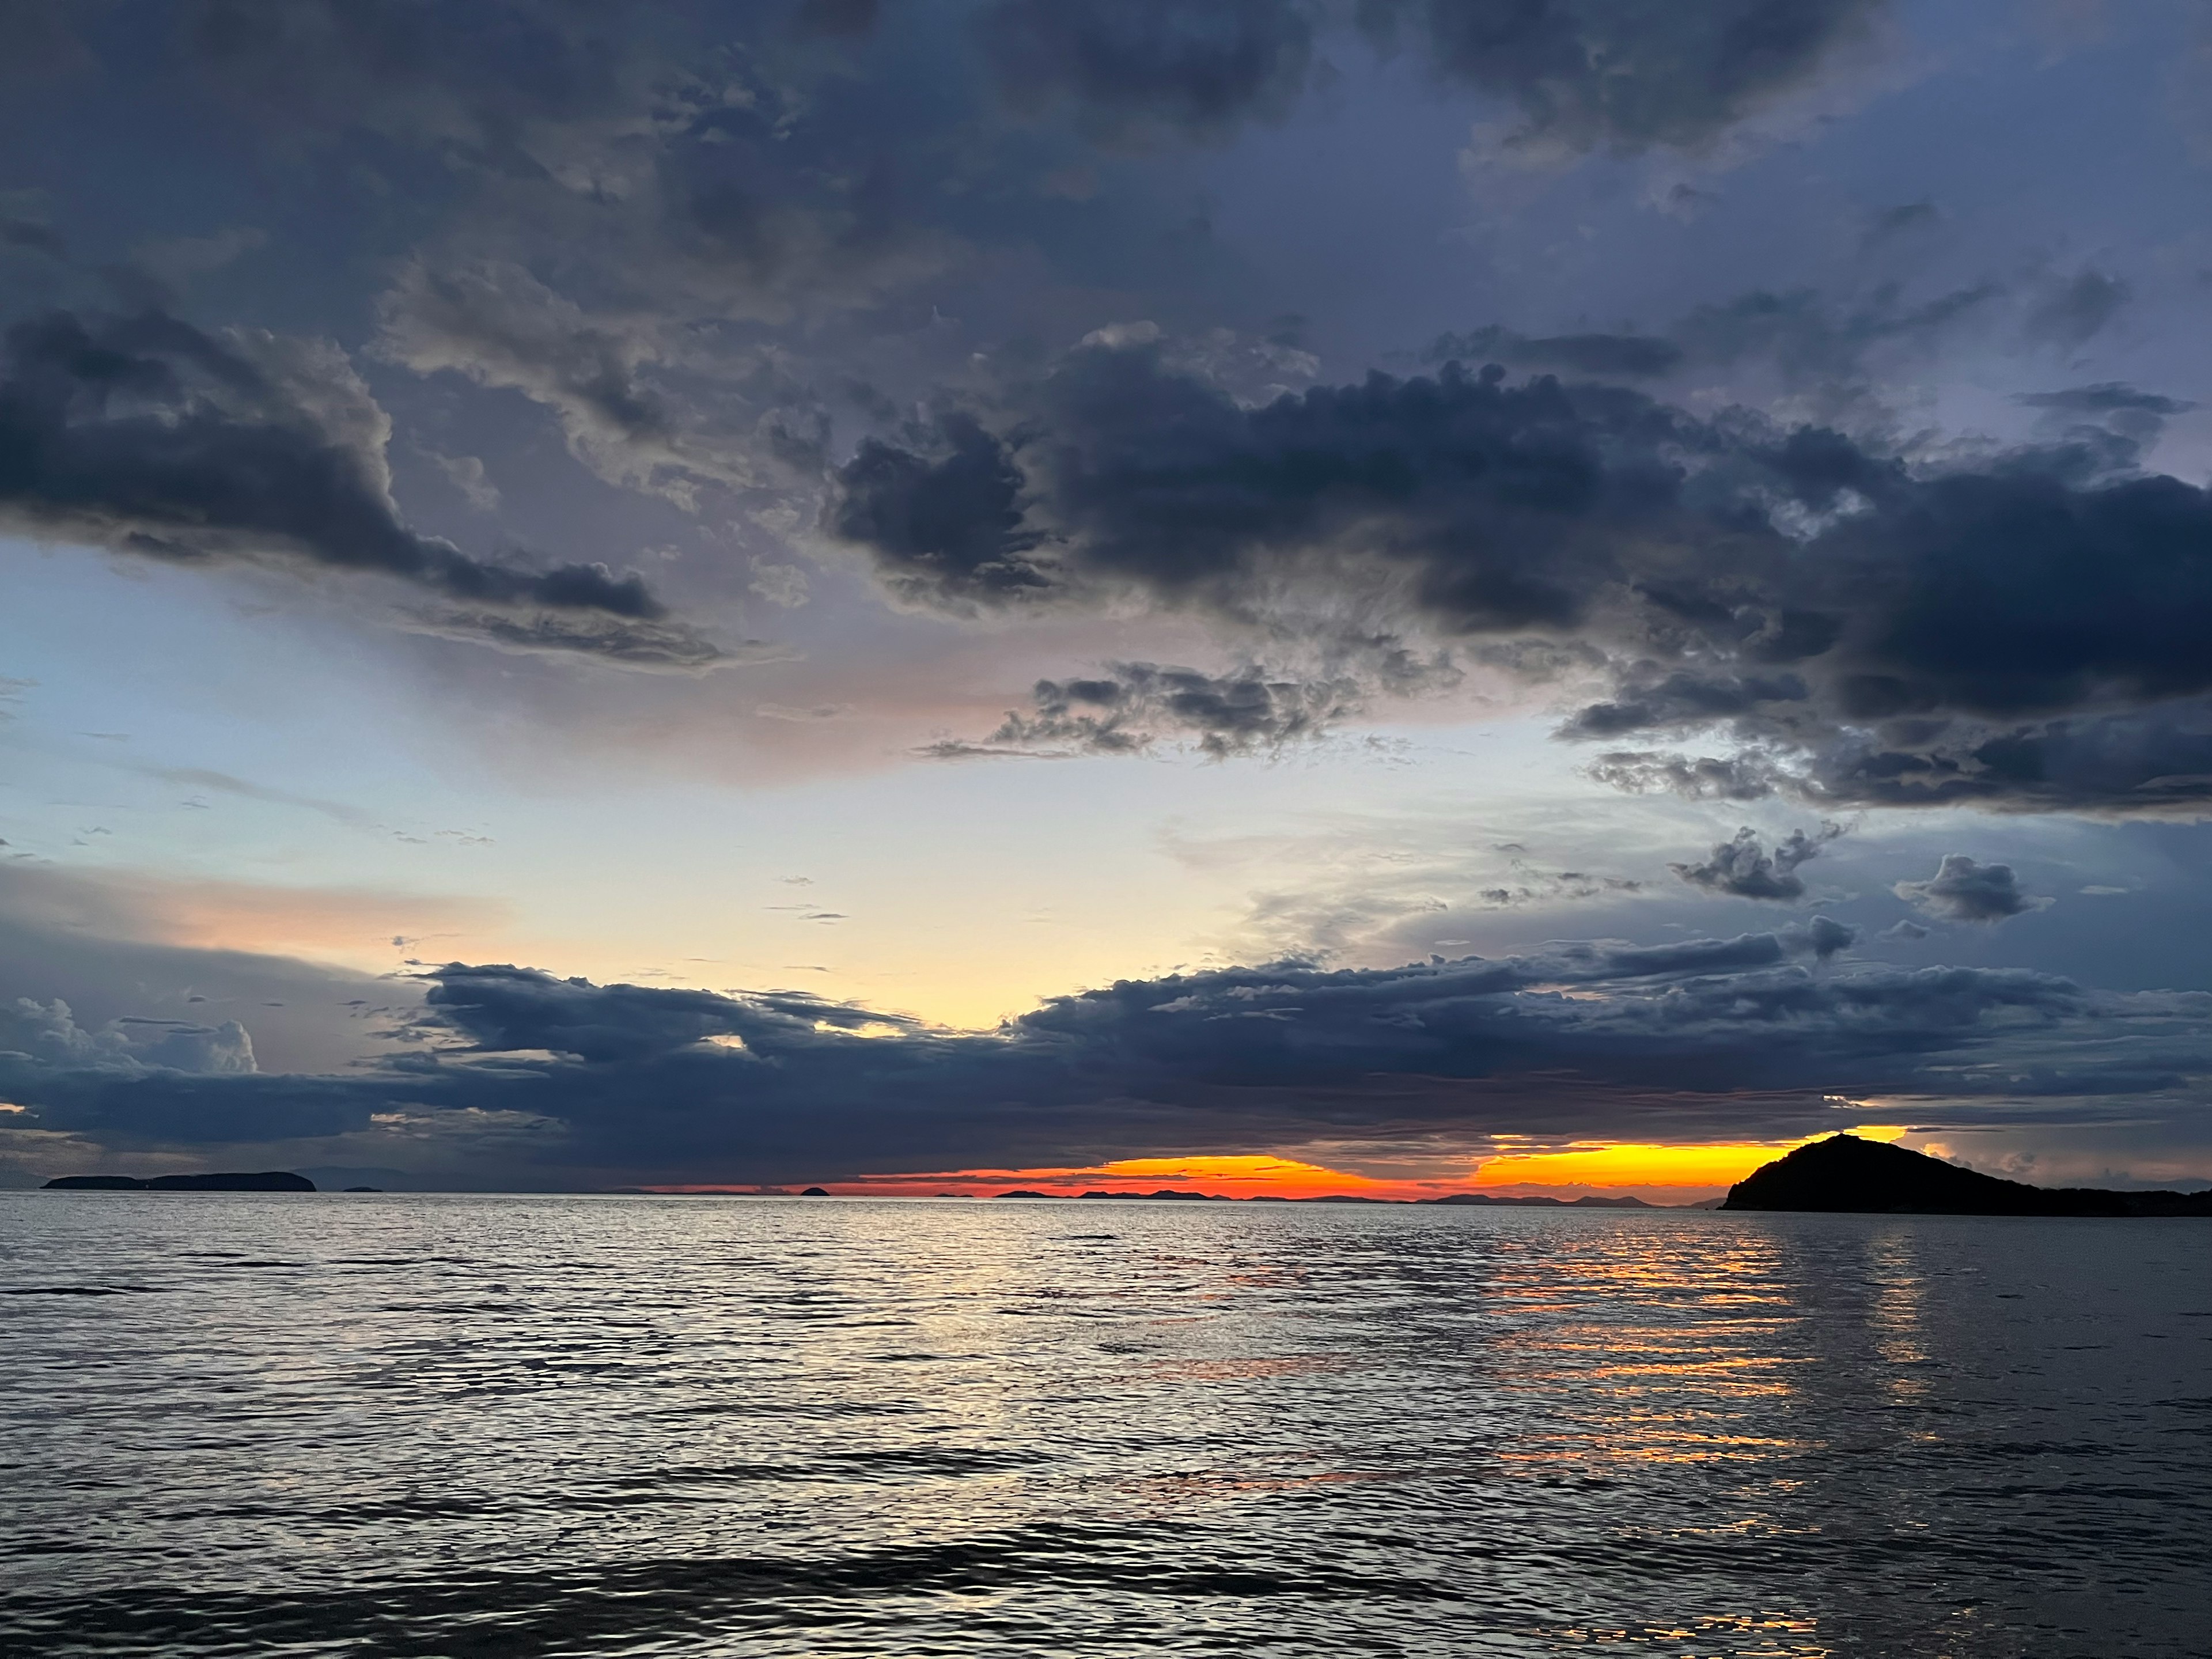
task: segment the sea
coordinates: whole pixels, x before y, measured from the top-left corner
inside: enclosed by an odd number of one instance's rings
[[[0,1194],[0,1653],[10,1656],[708,1656],[1606,1655],[2109,1659],[2212,1654],[2212,1223],[1191,1202],[62,1192]]]

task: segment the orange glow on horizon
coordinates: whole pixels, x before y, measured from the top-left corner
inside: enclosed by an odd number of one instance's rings
[[[1727,1188],[1759,1168],[1820,1136],[1787,1141],[1688,1144],[1592,1143],[1559,1152],[1504,1155],[1485,1159],[1474,1171],[1468,1184],[1476,1191],[1509,1186],[1552,1186]],[[1906,1132],[1904,1126],[1857,1126],[1851,1132],[1868,1139],[1894,1140]]]
[[[1424,1178],[1378,1178],[1272,1154],[1145,1158],[1114,1160],[1092,1166],[959,1170],[866,1176],[824,1184],[840,1195],[990,1197],[1012,1190],[1071,1197],[1083,1193],[1147,1194],[1164,1189],[1231,1198],[1310,1198],[1338,1196],[1404,1200],[1437,1198],[1461,1192],[1506,1195],[1633,1194],[1657,1203],[1685,1204],[1718,1195],[1757,1169],[1819,1136],[1771,1142],[1686,1143],[1588,1142],[1555,1150],[1511,1151],[1483,1158],[1465,1172]],[[1894,1140],[1907,1132],[1903,1126],[1862,1126],[1850,1132],[1871,1139]],[[660,1191],[730,1191],[731,1188],[671,1187]]]
[[[1011,1189],[1040,1190],[1065,1195],[1091,1190],[1120,1193],[1149,1193],[1166,1188],[1233,1197],[1273,1196],[1290,1198],[1343,1194],[1383,1198],[1427,1196],[1456,1184],[1388,1182],[1271,1154],[1147,1158],[1115,1160],[1090,1167],[950,1171],[940,1176],[884,1175],[841,1184],[832,1190],[915,1194],[945,1192],[992,1194]]]

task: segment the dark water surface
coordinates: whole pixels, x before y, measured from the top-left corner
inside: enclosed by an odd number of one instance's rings
[[[1295,1206],[507,1197],[29,1194],[0,1199],[0,1652],[28,1655],[1142,1655],[2201,1656],[2212,1652],[2212,1223],[1620,1213]]]

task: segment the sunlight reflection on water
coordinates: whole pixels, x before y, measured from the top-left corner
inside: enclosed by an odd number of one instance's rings
[[[2205,1224],[1203,1205],[615,1198],[43,1194],[0,1196],[0,1296],[9,1388],[0,1403],[0,1650],[43,1654],[815,1655],[1242,1653],[2087,1656],[2201,1654],[2212,1534],[2212,1276]]]

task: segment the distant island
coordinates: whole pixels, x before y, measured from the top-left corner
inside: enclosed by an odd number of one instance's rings
[[[222,1192],[317,1192],[316,1183],[306,1177],[291,1172],[270,1171],[253,1173],[220,1173],[163,1176],[144,1178],[109,1175],[58,1176],[44,1183],[45,1189]]]
[[[2084,1188],[2046,1188],[1989,1176],[1896,1146],[1840,1133],[1802,1146],[1762,1167],[1733,1187],[1720,1209],[1735,1211],[2087,1217],[2212,1216],[2212,1192],[2126,1191]]]

